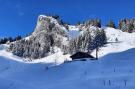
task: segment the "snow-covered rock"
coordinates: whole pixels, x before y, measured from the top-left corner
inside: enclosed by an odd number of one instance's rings
[[[17,41],[11,44],[9,48],[9,51],[16,55],[20,57],[32,59],[41,59],[45,57],[49,56],[56,53],[53,51],[54,47],[61,49],[61,51],[59,51],[64,53],[62,54],[72,54],[78,50],[79,51],[83,51],[81,50],[85,49],[84,51],[89,48],[88,46],[90,43],[90,39],[94,40],[96,32],[97,30],[101,35],[103,32],[98,31],[99,28],[95,27],[90,25],[90,23],[85,26],[86,25],[78,26],[69,25],[61,24],[59,21],[59,20],[54,17],[42,15],[41,14],[38,18],[37,24],[35,29],[33,33],[29,36],[19,41]],[[92,46],[94,47],[90,50],[93,50],[95,46]],[[105,36],[101,36],[99,38],[103,37]],[[81,44],[78,46],[79,42]],[[73,44],[73,45],[71,44],[72,42]],[[105,43],[100,43],[103,44]],[[103,40],[102,42],[104,42]]]
[[[20,57],[32,59],[44,58],[42,57],[50,56],[48,55],[54,53],[52,49],[52,52],[50,52],[51,48],[55,47],[55,46],[60,49],[60,48],[63,49],[62,47],[64,47],[64,49],[66,44],[67,46],[68,42],[68,34],[67,30],[68,31],[63,25],[59,24],[57,20],[52,17],[48,16],[40,15],[38,18],[37,24],[34,32],[30,36],[23,39],[19,41],[15,42],[10,45],[9,50],[10,51],[15,55],[16,55]]]
[[[32,33],[35,35],[39,32],[43,31],[47,31],[58,30],[62,30],[66,32],[67,32],[67,29],[62,25],[60,25],[58,21],[54,18],[50,16],[40,15],[38,18],[36,27],[34,32]],[[54,27],[55,27],[55,28],[54,29]]]

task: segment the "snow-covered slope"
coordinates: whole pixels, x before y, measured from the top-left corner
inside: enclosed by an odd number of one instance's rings
[[[135,81],[135,64],[134,66],[135,60],[135,33],[131,33],[131,34],[123,32],[117,29],[110,28],[106,28],[105,31],[106,31],[108,40],[108,44],[101,48],[100,49],[99,53],[100,57],[99,60],[91,61],[92,60],[87,61],[83,61],[64,63],[58,66],[51,64],[57,60],[58,64],[62,63],[63,61],[68,59],[69,55],[62,56],[62,53],[58,52],[59,53],[50,56],[41,60],[36,60],[30,63],[31,62],[28,62],[18,61],[23,59],[21,59],[14,56],[12,54],[5,51],[6,45],[2,46],[0,46],[0,89],[134,89],[135,87],[134,83]],[[92,55],[96,55],[94,51]],[[77,31],[75,27],[73,27],[76,31]],[[52,59],[50,61],[46,61],[50,59]],[[118,40],[115,39],[117,38]]]
[[[69,29],[68,36],[69,34],[69,39],[73,39],[79,36],[80,34],[79,28],[75,26],[69,25]]]
[[[122,30],[111,28],[106,28],[105,31],[107,36],[108,42],[108,44],[101,48],[100,48],[99,52],[99,56],[102,57],[110,53],[115,53],[120,52],[133,48],[135,48],[135,33],[129,33],[120,31]],[[95,55],[95,51],[91,54]]]
[[[33,60],[22,58],[19,57],[14,55],[11,53],[7,51],[6,50],[8,46],[9,45],[0,45],[0,57],[2,57],[16,61],[20,62],[33,64],[34,63],[52,63],[58,65],[64,63],[62,62],[69,60],[67,61],[71,61],[70,55],[69,54],[65,55],[63,55],[63,54],[59,48],[55,48],[56,53],[54,54],[49,54],[51,55],[40,59]]]
[[[96,89],[134,89],[135,87],[134,83],[135,81],[135,71],[134,66],[135,68],[134,62],[135,62],[134,58],[135,49],[130,49],[128,50],[123,52],[111,54],[105,56],[100,59],[102,60],[94,61],[87,61],[66,63],[58,66],[52,66],[49,64],[40,63],[32,64],[28,64],[21,62],[14,61],[8,58],[5,58],[0,56],[0,89],[91,89],[89,88]]]

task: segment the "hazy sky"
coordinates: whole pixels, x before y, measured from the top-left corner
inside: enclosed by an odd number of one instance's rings
[[[76,22],[85,20],[91,18],[97,18],[95,17],[101,18],[103,24],[105,25],[108,20],[111,19],[115,20],[116,24],[118,20],[118,19],[126,17],[130,18],[135,17],[135,0],[0,0],[0,37],[10,36],[14,36],[19,34],[24,36],[26,34],[30,33],[34,30],[36,23],[36,22],[38,15],[43,14],[56,14],[60,15],[63,20],[72,24],[75,24]]]

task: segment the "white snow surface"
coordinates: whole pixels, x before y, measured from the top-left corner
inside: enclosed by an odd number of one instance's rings
[[[135,48],[135,33],[129,33],[120,31],[122,30],[111,28],[106,28],[105,31],[107,36],[108,44],[101,48],[100,49],[99,53],[99,57],[102,57],[110,53],[115,53],[120,52],[133,48]],[[95,51],[91,54],[94,55],[95,55]],[[118,41],[115,40],[118,39]]]
[[[68,36],[69,34],[69,39],[73,39],[79,36],[80,34],[79,28],[77,26],[69,25],[69,29]]]
[[[16,57],[10,53],[6,52],[5,50],[8,45],[1,45],[0,48],[0,89],[135,89],[135,55],[134,57],[135,51],[135,33],[129,33],[123,32],[117,29],[110,28],[106,28],[107,37],[109,43],[100,49],[99,53],[100,57],[99,60],[93,60],[82,61],[68,62],[61,64],[64,60],[68,60],[66,59],[71,55],[63,55],[60,51],[56,54],[55,54],[43,59],[42,62],[40,59],[32,62],[25,62],[20,58]],[[52,63],[56,62],[56,65],[52,64]],[[118,38],[118,40],[116,43],[116,38]],[[93,51],[93,55],[95,55],[94,53]]]

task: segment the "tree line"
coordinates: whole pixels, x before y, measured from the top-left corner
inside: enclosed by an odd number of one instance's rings
[[[103,46],[107,43],[107,39],[106,34],[104,30],[105,29],[100,29],[98,28],[94,30],[88,29],[84,32],[85,33],[76,38],[71,40],[69,43],[69,50],[68,50],[70,54],[73,54],[77,52],[87,52],[88,54],[92,54],[91,53],[95,48],[97,53],[99,49],[99,48]],[[95,57],[98,58],[98,56]]]
[[[106,25],[107,27],[116,28],[117,30],[117,28],[125,32],[127,32],[131,33],[135,31],[135,18],[131,19],[124,18],[124,19],[119,20],[117,25],[112,19],[108,21]],[[91,26],[93,26],[101,28],[102,25],[101,20],[96,18],[97,19],[91,19],[85,22],[82,22],[82,25],[83,24],[87,25],[91,24]],[[77,25],[81,25],[81,23],[80,21],[79,23],[78,21]]]
[[[124,19],[120,19],[118,22],[118,24],[116,24],[114,20],[110,19],[106,24],[107,28],[108,27],[116,28],[117,30],[117,28],[125,32],[127,32],[131,33],[135,31],[135,18],[130,19],[126,18],[122,18]],[[101,19],[97,18],[93,18],[95,19],[90,19],[86,21],[80,22],[82,21],[78,21],[76,25],[80,25],[83,24],[87,25],[91,24],[91,26],[95,26],[101,28],[102,26],[102,25],[101,21],[102,23]],[[70,24],[68,22],[64,22],[59,15],[55,14],[48,14],[48,16],[51,16],[56,19],[59,23],[59,24],[64,25],[68,30],[68,26],[66,26]]]
[[[8,37],[0,38],[0,44],[6,44],[8,42],[13,42],[19,40],[21,40],[23,38],[19,35],[13,38],[14,37]]]

